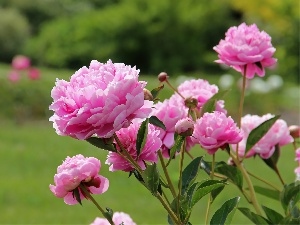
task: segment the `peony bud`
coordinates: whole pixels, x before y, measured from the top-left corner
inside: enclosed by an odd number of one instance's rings
[[[191,119],[187,117],[186,118],[180,119],[175,125],[175,132],[182,136],[186,137],[187,136],[192,136],[194,129],[194,121]]]
[[[192,109],[196,108],[198,104],[198,100],[194,98],[190,98],[192,97],[185,99],[184,103],[186,104],[184,105],[190,109]]]
[[[167,80],[169,76],[168,75],[166,72],[161,72],[158,76],[158,80],[161,82],[163,82]]]
[[[144,88],[143,90],[144,92],[144,100],[148,100],[153,101],[153,97],[150,91]]]
[[[295,140],[295,138],[299,138],[300,136],[300,127],[296,125],[292,125],[290,126],[289,127],[290,134]]]

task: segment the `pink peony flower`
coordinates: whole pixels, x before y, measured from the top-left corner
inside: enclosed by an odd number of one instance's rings
[[[112,219],[115,224],[116,225],[122,225],[120,224],[127,225],[136,225],[136,224],[128,214],[121,212],[115,212],[113,215]],[[107,219],[97,217],[90,225],[110,225],[110,224]]]
[[[178,121],[175,125],[175,132],[179,134],[179,135],[186,136],[191,136],[193,134],[194,128],[194,121],[191,119],[187,117],[185,118],[184,118]]]
[[[39,69],[32,67],[30,69],[29,67],[28,74],[29,79],[34,80],[38,80],[40,77],[40,73]]]
[[[20,75],[18,71],[14,70],[13,70],[11,71],[10,71],[8,75],[8,79],[13,83],[15,83],[19,81],[20,79]]]
[[[214,154],[219,148],[223,148],[225,144],[236,144],[242,140],[243,136],[241,132],[236,125],[231,117],[227,117],[224,113],[216,111],[212,113],[204,113],[203,117],[197,120],[194,129],[193,137],[195,142],[199,143],[205,150],[207,150],[208,154]]]
[[[200,112],[202,106],[214,95],[219,92],[218,91],[218,87],[215,85],[210,85],[208,81],[200,79],[194,80],[196,79],[194,79],[183,82],[181,85],[178,86],[178,92],[187,99],[188,98],[193,98],[197,100],[198,101],[197,108]],[[171,96],[170,101],[174,104],[175,101],[179,108],[180,107],[187,108],[185,105],[185,101],[182,97],[175,93],[175,94]],[[225,109],[224,108],[224,102],[223,100],[219,100],[216,104],[216,111],[221,111],[219,112],[227,113]]]
[[[64,198],[64,201],[66,204],[73,205],[78,203],[74,195],[75,188],[79,191],[80,199],[82,199],[86,197],[82,190],[79,188],[80,183],[84,185],[88,191],[92,194],[101,194],[107,191],[109,184],[108,179],[98,174],[100,170],[101,166],[101,162],[97,159],[93,157],[85,157],[80,154],[75,156],[66,158],[62,165],[58,166],[57,173],[54,177],[54,181],[55,185],[49,185],[50,189],[56,197],[60,198]]]
[[[257,154],[262,158],[266,159],[272,156],[275,150],[275,145],[283,146],[293,142],[293,138],[290,134],[288,127],[285,121],[279,118],[271,128],[260,141],[253,146],[247,153],[245,157],[249,157],[253,156]],[[247,115],[242,118],[241,127],[243,131],[244,135],[243,140],[239,144],[238,152],[243,158],[246,146],[246,142],[250,132],[255,128],[265,121],[275,116],[267,114],[261,117],[256,115]],[[232,145],[233,150],[236,151],[236,145]]]
[[[300,148],[298,148],[298,150],[297,148],[295,152],[296,154],[295,160],[299,162],[300,164]]]
[[[213,48],[218,54],[219,60],[214,61],[223,64],[230,66],[247,77],[248,79],[252,79],[254,76],[256,74],[262,78],[265,74],[265,67],[270,67],[276,64],[277,59],[272,58],[274,53],[276,49],[272,46],[271,42],[271,38],[266,32],[262,31],[260,32],[255,24],[248,26],[244,23],[243,23],[237,27],[236,26],[229,28],[225,35],[225,40],[221,40],[218,45]],[[243,73],[246,67],[246,74]]]
[[[25,56],[21,55],[17,55],[13,58],[12,63],[12,65],[13,69],[18,70],[24,70],[29,68],[31,63],[29,58]]]
[[[175,142],[174,138],[175,130],[175,126],[177,122],[181,119],[186,118],[188,114],[188,108],[177,105],[179,104],[175,101],[171,102],[171,101],[167,99],[162,102],[159,102],[154,105],[153,115],[154,115],[163,122],[166,127],[166,130],[161,129],[157,128],[160,132],[158,137],[162,140],[162,153],[165,158],[169,158],[170,154],[169,153],[170,150],[173,146]],[[195,144],[191,141],[191,137],[187,137],[187,145],[186,149],[189,150]]]
[[[138,130],[141,123],[133,122],[129,127],[120,129],[116,134],[123,146],[144,171],[145,167],[145,162],[153,163],[157,162],[157,152],[160,148],[162,143],[158,136],[159,135],[159,131],[155,129],[154,125],[148,124],[148,135],[144,146],[138,158],[137,156],[136,143]],[[119,154],[114,152],[110,152],[107,157],[106,164],[110,165],[109,170],[111,171],[122,170],[126,172],[132,171],[134,168],[130,163]],[[116,143],[118,151],[120,149]]]
[[[144,94],[143,89],[147,83],[138,81],[138,76],[139,70],[132,68],[121,63],[114,63],[110,60],[105,64],[92,60],[89,68],[83,67],[77,71],[71,77],[70,82],[62,80],[57,80],[56,85],[52,90],[51,95],[54,101],[49,108],[54,111],[54,115],[48,120],[53,121],[53,125],[59,135],[70,136],[79,139],[86,139],[95,134],[103,138],[109,138],[117,131],[124,127],[127,127],[134,118],[146,118],[151,112],[152,102],[144,99]]]

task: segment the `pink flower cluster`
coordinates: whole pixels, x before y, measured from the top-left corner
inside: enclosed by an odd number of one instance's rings
[[[244,23],[243,23],[237,27],[233,27],[229,28],[225,35],[225,40],[221,40],[218,45],[213,48],[218,54],[219,60],[216,60],[216,62],[230,66],[240,73],[245,76],[249,79],[253,78],[255,74],[261,77],[265,76],[265,67],[270,67],[276,64],[277,59],[273,58],[273,55],[276,49],[272,46],[271,42],[271,38],[266,32],[262,31],[260,32],[255,24],[248,26]],[[246,73],[244,74],[245,70],[246,68]]]
[[[123,128],[116,132],[116,136],[117,135],[122,145],[143,170],[145,169],[145,162],[156,163],[157,161],[157,152],[160,148],[162,144],[161,139],[157,136],[159,136],[159,131],[155,129],[154,125],[148,124],[148,135],[144,146],[139,156],[137,156],[136,142],[137,140],[137,134],[140,127],[140,123],[134,122],[127,128]],[[110,152],[107,157],[106,164],[110,165],[109,171],[113,171],[120,170],[128,172],[134,169],[133,165],[125,159],[118,153],[114,152]],[[120,151],[120,146],[115,142],[118,150]]]
[[[30,59],[26,56],[22,55],[17,55],[12,59],[12,63],[11,64],[12,70],[9,72],[8,77],[9,80],[14,83],[19,81],[21,77],[21,75],[20,71],[27,71],[28,78],[32,80],[36,80],[40,78],[40,73],[39,69],[35,68],[36,67],[31,67],[31,63]]]
[[[300,148],[298,148],[298,150],[297,148],[295,152],[296,154],[295,161],[297,161],[298,165],[294,171],[296,176],[296,180],[300,181]]]
[[[219,148],[223,148],[227,144],[235,144],[241,141],[243,137],[242,132],[239,130],[231,117],[227,117],[224,113],[216,111],[212,113],[204,113],[203,117],[202,117],[196,121],[195,127],[193,135],[193,140],[198,143],[210,154],[214,154]]]
[[[64,198],[64,201],[66,204],[73,205],[78,203],[74,195],[74,190],[77,189],[80,195],[80,199],[84,199],[86,197],[82,191],[79,187],[80,184],[83,184],[90,193],[95,194],[100,194],[104,193],[108,189],[109,183],[108,179],[98,174],[101,168],[101,164],[99,160],[93,157],[85,157],[80,154],[75,156],[66,158],[62,165],[58,166],[57,173],[54,177],[54,181],[55,185],[49,185],[50,189],[56,197],[60,198]]]
[[[56,85],[52,90],[51,94],[53,101],[49,108],[54,111],[54,115],[50,118],[57,133],[64,136],[70,136],[79,139],[86,139],[95,134],[103,138],[109,138],[117,131],[124,127],[128,127],[132,120],[136,118],[145,118],[151,113],[152,102],[144,99],[144,94],[143,89],[147,83],[138,81],[139,70],[132,68],[121,63],[114,63],[110,60],[105,64],[92,60],[89,67],[83,67],[77,71],[71,76],[70,81],[57,80]]]
[[[113,221],[115,225],[136,225],[136,224],[129,215],[123,212],[116,212],[113,214],[112,221]],[[107,219],[97,217],[90,225],[110,225],[110,224]]]
[[[271,128],[260,141],[253,146],[247,153],[245,157],[251,157],[257,154],[262,158],[266,159],[272,156],[275,150],[275,145],[283,146],[293,142],[293,138],[290,134],[288,127],[285,121],[279,118]],[[245,152],[246,144],[247,139],[251,131],[265,121],[275,116],[267,114],[261,117],[256,115],[247,115],[242,118],[241,127],[244,133],[243,140],[239,143],[238,154],[243,157]],[[232,145],[233,150],[236,150],[236,145]]]

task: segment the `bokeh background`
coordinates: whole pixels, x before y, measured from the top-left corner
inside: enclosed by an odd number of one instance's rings
[[[183,79],[198,78],[206,79],[212,84],[218,85],[220,89],[232,89],[225,99],[225,105],[230,115],[235,119],[240,93],[240,75],[232,70],[216,64],[217,54],[211,49],[223,38],[226,31],[230,26],[236,26],[243,22],[249,24],[256,23],[259,28],[266,31],[272,38],[272,43],[277,50],[275,56],[278,60],[278,65],[272,70],[268,70],[264,78],[254,79],[250,82],[246,94],[244,114],[250,113],[261,115],[268,113],[279,114],[287,121],[288,125],[300,124],[299,111],[300,98],[299,53],[299,38],[300,4],[298,0],[201,0],[59,0],[0,0],[0,128],[0,153],[2,177],[0,192],[0,224],[90,224],[99,214],[93,205],[86,201],[83,206],[66,206],[61,199],[56,199],[48,189],[57,167],[66,156],[79,153],[100,158],[103,163],[102,173],[111,180],[111,187],[105,195],[95,197],[100,203],[115,210],[129,213],[138,224],[166,224],[165,216],[160,205],[135,180],[120,172],[110,173],[104,163],[106,154],[84,142],[65,137],[58,137],[48,119],[52,115],[48,108],[52,101],[50,94],[56,78],[67,80],[78,69],[89,64],[92,58],[105,63],[108,59],[137,67],[141,72],[141,79],[148,81],[148,89],[158,86],[157,74],[164,70],[170,75],[171,81],[176,87]],[[39,76],[29,80],[28,71],[18,71],[18,79],[11,79],[10,74],[14,71],[11,64],[16,55],[26,55],[31,61],[31,65],[39,69]],[[288,147],[282,150],[282,156],[279,162],[287,183],[294,180],[294,166],[292,148]],[[249,162],[249,167],[280,185],[273,172],[258,159]],[[203,220],[207,200],[203,200],[194,213],[193,224]],[[236,188],[228,188],[227,192],[215,205],[237,194]],[[233,223],[240,224],[250,223],[247,219],[237,213]],[[161,96],[162,100],[173,93],[166,87]],[[193,155],[204,155],[204,151],[196,148]],[[173,179],[177,179],[177,165],[175,161]],[[219,158],[227,161],[226,156],[221,153]],[[204,173],[199,178],[206,178]],[[275,205],[271,200],[268,204]]]

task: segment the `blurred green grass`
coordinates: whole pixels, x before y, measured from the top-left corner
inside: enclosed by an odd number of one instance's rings
[[[48,101],[45,108],[45,118],[25,120],[20,124],[13,117],[9,119],[1,117],[0,122],[0,158],[3,159],[0,168],[3,174],[0,191],[0,224],[90,224],[96,216],[101,216],[90,201],[84,201],[82,205],[68,206],[60,199],[55,198],[49,189],[49,184],[53,183],[53,179],[57,166],[68,156],[72,156],[80,153],[86,156],[93,156],[99,158],[102,163],[101,174],[109,178],[110,182],[110,187],[106,194],[94,196],[103,207],[109,207],[116,211],[123,211],[130,214],[137,224],[167,224],[165,214],[162,207],[145,188],[138,184],[134,177],[128,178],[128,174],[120,172],[108,173],[108,166],[104,164],[106,157],[106,152],[99,150],[85,142],[66,137],[61,137],[56,134],[51,123],[46,120],[52,114],[48,110]],[[249,109],[253,112],[261,111],[265,113],[270,112],[277,115],[282,110],[293,115],[299,113],[297,98],[288,98],[283,93],[290,88],[300,88],[287,82],[284,89],[268,95],[251,95],[246,97],[245,114]],[[3,84],[10,85],[9,90],[14,91],[22,84],[25,91],[36,88],[40,88],[43,94],[49,97],[56,78],[68,80],[74,71],[66,70],[53,70],[46,68],[41,68],[42,74],[42,79],[37,81],[30,81],[23,79],[20,84],[9,84],[6,80],[6,75],[9,69],[8,65],[0,65],[0,79]],[[294,175],[293,171],[296,166],[292,146],[282,148],[282,152],[279,162],[279,167],[287,183],[294,181]],[[280,187],[280,183],[274,172],[269,169],[260,159],[248,159],[245,164],[249,170],[273,182]],[[223,201],[241,194],[230,184],[212,205],[212,213],[219,207]],[[196,224],[203,223],[208,198],[203,198],[196,207],[193,213],[191,223]],[[239,93],[237,89],[233,89],[226,97],[226,106],[233,117],[238,105]],[[148,90],[158,86],[157,76],[142,76],[140,78],[149,81]],[[233,221],[234,224],[249,224],[250,221],[237,211]],[[266,206],[280,210],[280,204],[270,199],[265,200],[262,196],[258,196]],[[200,73],[192,76],[207,79],[212,83],[218,84],[219,76],[211,76]],[[176,181],[178,174],[178,163],[175,159],[170,168],[172,180]],[[167,86],[162,93],[162,99],[173,94]],[[206,154],[202,149],[193,149],[191,153],[195,156]],[[227,155],[221,151],[217,156],[217,160],[227,160]],[[9,92],[2,96],[2,101],[10,102]],[[198,179],[207,179],[206,175],[202,170]],[[176,84],[176,76],[170,75],[172,83]],[[242,200],[240,206],[244,206],[246,201]],[[210,156],[206,156],[206,160],[211,161]],[[251,108],[251,104],[256,106]],[[2,107],[1,111],[6,109]]]

